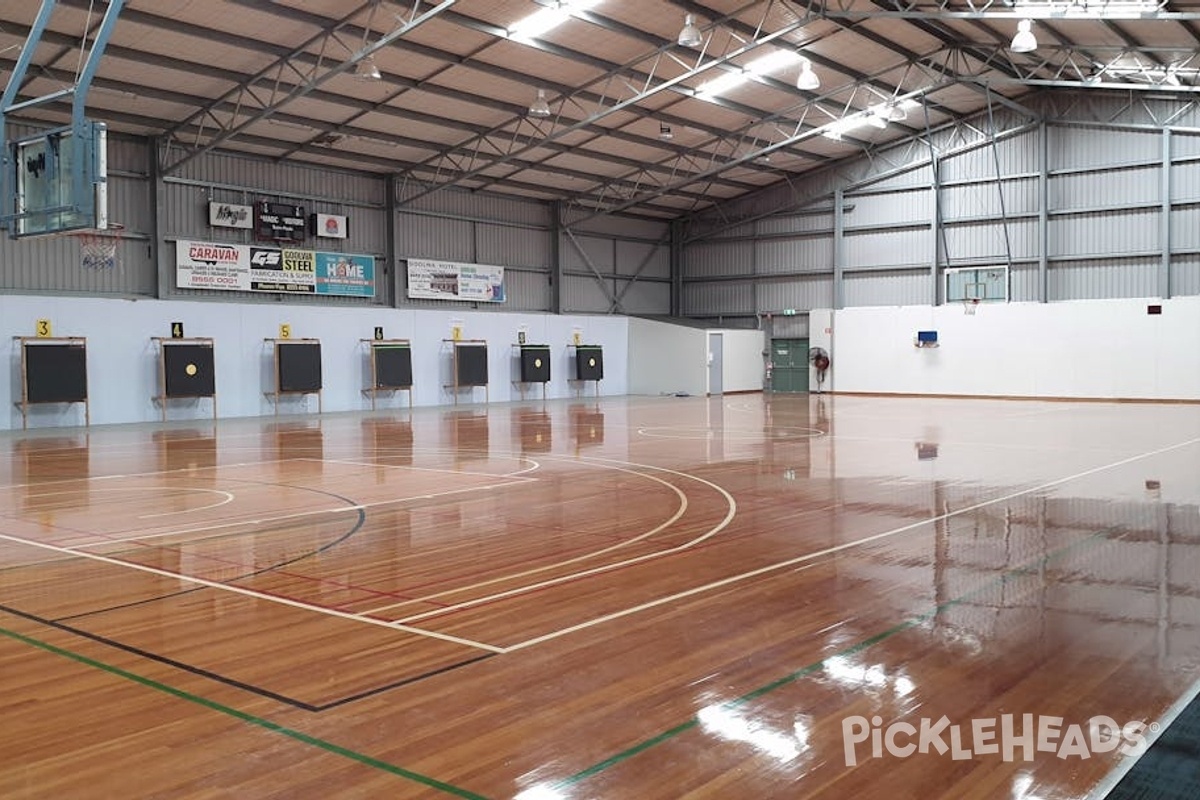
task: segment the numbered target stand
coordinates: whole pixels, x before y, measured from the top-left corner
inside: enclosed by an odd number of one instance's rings
[[[211,399],[212,419],[217,419],[217,403],[215,383],[215,359],[214,340],[210,338],[173,338],[151,337],[159,349],[158,370],[158,394],[151,399],[160,406],[162,421],[167,421],[169,401]]]
[[[453,393],[455,406],[459,401],[459,394],[463,389],[472,390],[478,386],[485,389],[485,403],[490,401],[488,366],[488,347],[486,339],[443,339],[443,345],[451,347],[451,375],[453,382],[442,387]]]
[[[377,394],[407,391],[409,409],[412,409],[412,390],[413,380],[411,342],[406,339],[392,339],[377,338],[359,340],[370,347],[370,386],[362,391],[370,397],[372,410],[376,410]]]
[[[17,336],[13,339],[19,342],[21,351],[21,400],[16,405],[22,413],[23,430],[28,427],[29,406],[39,404],[83,404],[85,425],[90,425],[90,407],[88,396],[86,338],[45,336],[29,337]]]
[[[602,345],[572,344],[567,347],[575,350],[575,371],[574,382],[579,383],[585,386],[587,382],[594,382],[596,397],[600,395],[600,382],[603,378],[604,373]]]
[[[519,388],[523,396],[525,386],[541,384],[542,400],[546,400],[546,385],[551,381],[551,349],[549,345],[520,343],[512,345],[519,353],[519,379],[514,382]]]
[[[278,415],[280,400],[287,395],[305,395],[316,394],[318,399],[318,413],[322,413],[322,369],[320,340],[311,338],[291,338],[289,329],[287,338],[264,339],[264,343],[272,344],[274,355],[274,390],[263,393],[275,402],[275,415]]]

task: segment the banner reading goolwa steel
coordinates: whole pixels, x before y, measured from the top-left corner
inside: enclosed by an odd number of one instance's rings
[[[504,267],[417,259],[409,259],[407,263],[407,296],[411,299],[434,299],[500,303],[505,301]]]
[[[369,255],[334,253],[288,248],[284,249],[257,245],[213,243],[180,240],[176,242],[177,287],[220,290],[371,297],[375,295],[374,258]]]

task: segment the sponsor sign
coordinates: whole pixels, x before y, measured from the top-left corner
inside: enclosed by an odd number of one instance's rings
[[[374,295],[374,257],[363,255],[323,253],[315,253],[316,259],[316,291],[320,294],[370,297]]]
[[[216,227],[247,229],[253,229],[253,208],[248,205],[241,205],[209,201],[208,208],[210,225]]]
[[[344,239],[348,237],[348,217],[344,216],[320,213],[314,213],[311,217],[311,230],[316,237]]]
[[[410,299],[435,299],[477,302],[505,302],[504,267],[411,259],[407,263],[408,282],[407,295]]]
[[[177,286],[181,288],[199,288],[229,290],[250,290],[250,257],[249,246],[198,242],[181,240],[176,242]]]
[[[251,288],[256,291],[291,293],[316,293],[315,268],[315,255],[312,251],[258,247],[251,246],[250,250]]]
[[[178,241],[176,245],[176,285],[181,288],[194,288],[302,294],[317,294],[374,297],[374,258],[368,255],[329,253],[311,250],[250,245]]]

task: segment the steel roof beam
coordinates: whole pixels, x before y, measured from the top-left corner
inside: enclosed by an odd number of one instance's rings
[[[408,34],[455,4],[458,0],[443,0],[424,13],[414,13],[409,19],[379,38],[372,44],[366,45],[346,59],[326,68],[281,97],[273,96],[263,103],[245,84],[220,99],[227,101],[233,98],[239,107],[245,105],[257,109],[244,116],[239,114],[221,126],[217,135],[211,137],[202,145],[193,148],[185,155],[167,164],[161,172],[165,175],[171,174],[195,158],[243,132],[253,124],[269,117],[285,105],[307,95],[317,87],[336,76],[348,71],[358,63],[380,49]],[[273,72],[281,76],[288,66],[302,76],[303,72],[290,65],[290,59],[275,62],[255,79]],[[295,52],[302,52],[321,38],[332,38],[337,31],[328,30],[311,39]],[[202,109],[187,120],[189,124],[204,116],[211,116],[207,109]]]

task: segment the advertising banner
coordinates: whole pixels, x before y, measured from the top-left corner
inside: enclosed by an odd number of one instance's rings
[[[316,290],[318,294],[370,297],[374,295],[374,257],[363,255],[322,253],[316,254]]]
[[[432,299],[477,302],[505,302],[504,267],[414,259],[409,259],[407,265],[408,282],[407,295],[410,299]]]
[[[251,288],[249,247],[245,245],[219,244],[180,240],[176,242],[177,286],[181,288],[198,288],[228,290],[247,290]]]
[[[299,294],[316,294],[363,297],[373,297],[375,293],[374,259],[371,255],[331,253],[294,248],[281,248],[253,245],[210,243],[180,240],[176,242],[177,287]]]

